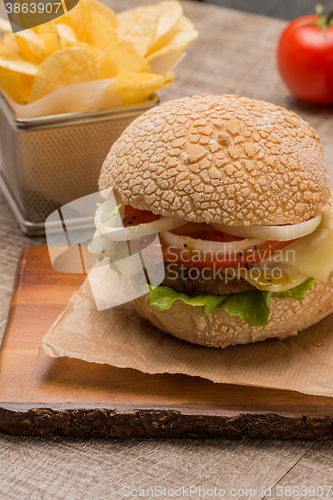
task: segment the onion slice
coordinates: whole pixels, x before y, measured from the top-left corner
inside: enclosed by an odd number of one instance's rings
[[[260,238],[264,240],[275,241],[288,241],[303,237],[313,232],[319,225],[323,214],[320,214],[315,217],[304,222],[292,225],[278,226],[231,226],[223,224],[218,224],[212,223],[211,225],[218,230],[233,235],[248,238]]]
[[[167,245],[179,248],[184,248],[184,244],[190,250],[206,251],[215,252],[219,251],[223,253],[229,253],[248,249],[252,247],[261,245],[265,243],[265,241],[261,239],[247,239],[230,242],[221,242],[197,239],[192,238],[188,236],[182,236],[176,235],[168,231],[164,231],[160,236]]]
[[[158,233],[163,231],[167,231],[185,225],[188,221],[175,217],[162,217],[155,221],[148,223],[144,223],[133,226],[124,227],[122,221],[124,209],[121,206],[117,211],[114,207],[114,200],[108,198],[97,210],[95,216],[95,223],[98,233],[105,238],[112,241],[123,241],[130,240]],[[113,214],[109,220],[105,220],[109,214]]]

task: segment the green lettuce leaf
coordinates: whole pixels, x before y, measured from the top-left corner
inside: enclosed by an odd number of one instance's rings
[[[219,307],[231,316],[237,316],[246,321],[250,326],[259,327],[267,325],[270,312],[269,302],[267,301],[267,297],[259,290],[250,290],[252,291],[242,292],[227,295],[227,298]]]
[[[175,300],[183,300],[186,304],[194,306],[201,306],[203,314],[206,316],[214,309],[220,305],[229,296],[220,296],[202,295],[190,298],[185,294],[177,292],[166,286],[159,286],[153,289],[149,284],[149,297],[151,305],[158,310],[165,310],[169,309]]]
[[[315,281],[313,278],[309,278],[304,282],[297,286],[287,291],[277,292],[284,296],[288,296],[293,298],[296,300],[301,301],[305,299],[305,295],[307,290],[311,289]]]
[[[203,314],[206,316],[217,307],[219,307],[230,315],[239,317],[247,322],[250,326],[257,327],[261,327],[267,325],[270,312],[270,300],[273,292],[254,290],[221,296],[203,295],[197,296],[192,298],[183,293],[178,293],[171,288],[166,286],[159,286],[155,288],[149,287],[149,297],[151,305],[158,310],[168,310],[175,300],[183,300],[186,304],[194,306],[201,306]],[[301,284],[287,291],[276,292],[284,296],[288,296],[300,301],[304,299],[306,291],[312,288],[315,280],[310,278]]]
[[[305,295],[307,290],[311,289],[315,281],[313,278],[308,278],[308,279],[299,285],[295,287],[288,290],[276,292],[274,292],[284,296],[288,296],[296,300],[301,301],[305,299]],[[268,307],[269,305],[270,299],[273,292],[270,292],[264,291],[261,293],[266,294],[266,300]]]

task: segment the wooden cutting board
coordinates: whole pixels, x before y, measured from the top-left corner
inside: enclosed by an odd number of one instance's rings
[[[109,437],[211,437],[238,438],[255,437],[293,439],[333,439],[333,398],[308,396],[296,392],[217,384],[201,378],[182,375],[149,375],[130,369],[122,369],[65,358],[54,359],[46,356],[37,358],[41,339],[64,308],[72,294],[79,288],[86,276],[80,274],[61,274],[52,269],[46,247],[28,248],[23,252],[20,263],[6,331],[0,355],[0,430],[11,434],[44,436],[49,435]]]

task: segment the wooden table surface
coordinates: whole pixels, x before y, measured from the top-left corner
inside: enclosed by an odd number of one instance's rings
[[[162,487],[166,489],[164,498],[168,498],[167,489],[198,487],[215,491],[215,499],[219,489],[225,489],[224,498],[265,498],[262,488],[272,487],[271,498],[290,498],[289,490],[284,487],[297,487],[304,498],[333,498],[333,492],[328,492],[333,472],[333,446],[331,442],[297,442],[247,440],[243,441],[209,440],[120,440],[112,441],[92,439],[38,438],[16,437],[2,434],[0,438],[0,499],[94,499],[124,498],[129,489]],[[292,109],[310,122],[321,136],[329,172],[333,177],[333,108],[322,109],[303,104],[291,97],[279,79],[275,64],[275,49],[279,34],[285,25],[284,21],[239,12],[197,2],[183,2],[186,15],[196,24],[201,36],[189,49],[187,57],[177,69],[175,84],[159,93],[162,101],[197,93],[232,93],[269,101]],[[19,255],[24,247],[45,244],[44,238],[28,239],[20,233],[8,208],[0,196],[0,330],[3,334]],[[107,4],[117,10],[145,4],[148,0],[106,0]],[[192,498],[199,498],[199,492],[192,489]],[[146,492],[145,498],[153,498],[152,493]],[[318,496],[314,496],[311,486],[317,490]],[[321,495],[320,485],[325,487]],[[1,5],[0,13],[3,17],[3,9]],[[245,491],[254,488],[255,492]]]

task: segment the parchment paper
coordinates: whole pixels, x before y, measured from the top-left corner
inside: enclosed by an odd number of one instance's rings
[[[298,336],[281,341],[273,339],[251,344],[235,346],[224,349],[208,348],[186,343],[160,331],[145,320],[139,317],[134,309],[129,304],[99,312],[96,308],[88,280],[86,280],[80,290],[74,294],[69,304],[42,340],[40,355],[46,354],[53,357],[66,356],[92,362],[112,365],[121,368],[133,368],[146,373],[179,373],[206,378],[215,382],[291,390],[313,395],[333,396],[333,337],[332,333],[333,315],[329,316],[317,324],[299,333]],[[313,345],[314,340],[324,342],[324,347],[317,347]]]
[[[32,103],[23,105],[18,104],[3,91],[1,91],[12,109],[17,118],[26,119],[57,114],[89,111],[114,108],[123,105],[117,89],[114,78],[105,79],[76,84],[59,89]],[[157,58],[150,63],[153,73],[162,75],[172,71],[185,56],[184,50],[176,50],[168,54]]]

